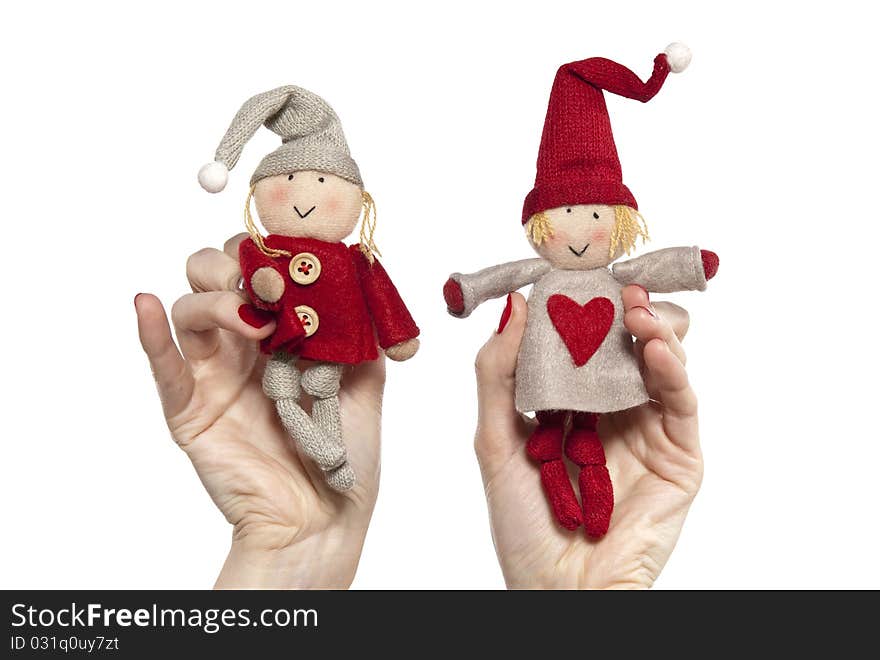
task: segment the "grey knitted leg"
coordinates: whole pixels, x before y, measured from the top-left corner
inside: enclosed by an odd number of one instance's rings
[[[263,378],[263,391],[276,403],[276,409],[285,428],[306,456],[313,460],[323,470],[331,470],[343,464],[346,458],[344,445],[333,438],[312,420],[299,405],[298,400],[301,394],[300,375],[290,358],[276,354],[267,362]]]
[[[328,485],[334,490],[338,492],[344,492],[353,488],[356,482],[356,477],[354,471],[349,462],[346,462],[334,469],[325,472],[325,477]]]
[[[338,394],[342,372],[341,364],[322,363],[306,370],[302,377],[302,389],[313,397],[312,418],[318,426],[328,434],[345,451],[342,433]],[[326,471],[325,475],[328,485],[335,490],[342,492],[351,489],[355,482],[355,474],[350,465],[346,462],[333,469]]]

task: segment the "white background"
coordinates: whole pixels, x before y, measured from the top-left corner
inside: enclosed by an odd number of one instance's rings
[[[105,3],[6,3],[1,11],[0,168],[6,242],[2,260],[8,283],[0,334],[3,356],[0,587],[210,587],[228,550],[230,530],[167,433],[137,336],[132,298],[139,291],[156,292],[168,306],[185,291],[184,264],[188,254],[238,233],[249,174],[278,139],[264,130],[249,144],[224,193],[208,196],[194,180],[242,102],[252,94],[291,82],[315,91],[335,106],[379,211],[378,241],[386,264],[423,330],[423,350],[411,364],[389,364],[381,492],[355,587],[501,588],[472,442],[475,411],[472,357],[496,324],[504,301],[488,303],[465,322],[448,317],[439,291],[447,273],[532,256],[518,221],[522,199],[530,188],[547,98],[558,65],[598,54],[615,59],[646,77],[654,55],[673,39],[688,42],[694,63],[648,104],[607,96],[624,171],[652,230],[652,248],[695,243],[721,254],[721,270],[706,292],[673,297],[692,312],[689,372],[700,397],[706,480],[658,587],[879,587],[877,376],[877,121],[875,23],[862,3],[681,3],[669,1],[640,3],[373,3],[313,2]]]

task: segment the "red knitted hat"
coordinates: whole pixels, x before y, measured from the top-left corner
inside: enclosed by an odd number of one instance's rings
[[[643,102],[649,101],[661,88],[669,72],[680,72],[686,68],[692,58],[689,49],[681,44],[671,44],[664,52],[655,57],[653,73],[644,83],[628,68],[604,58],[592,58],[563,65],[559,68],[552,88],[538,156],[535,186],[525,199],[522,216],[523,224],[535,213],[565,205],[588,204],[626,205],[637,209],[636,200],[622,180],[621,167],[613,137],[603,90]]]

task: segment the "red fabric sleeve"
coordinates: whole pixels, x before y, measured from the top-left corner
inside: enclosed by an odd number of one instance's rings
[[[376,260],[371,264],[360,250],[358,245],[353,245],[349,249],[356,264],[362,292],[377,332],[379,345],[385,349],[418,336],[420,332],[395,286],[380,263]]]
[[[259,250],[251,238],[247,238],[240,244],[239,253],[240,266],[242,274],[243,284],[255,307],[266,310],[277,312],[281,307],[281,299],[273,304],[259,298],[252,289],[251,279],[256,271],[263,267],[272,267],[284,278],[284,274],[276,262]]]

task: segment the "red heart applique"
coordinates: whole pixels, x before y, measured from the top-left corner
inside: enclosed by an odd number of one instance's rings
[[[614,304],[608,298],[602,297],[593,298],[582,306],[566,295],[557,294],[549,297],[547,304],[547,311],[553,324],[569,351],[576,366],[580,367],[587,363],[601,345],[610,330],[615,314]]]

